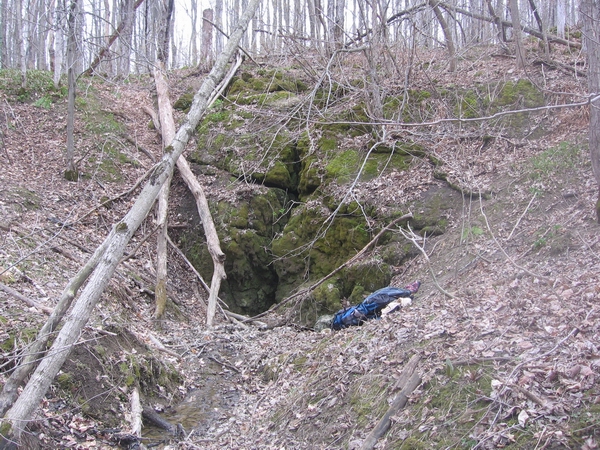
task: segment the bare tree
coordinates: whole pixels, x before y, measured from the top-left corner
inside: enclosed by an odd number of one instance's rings
[[[200,55],[199,66],[204,69],[208,68],[212,62],[212,52],[213,30],[213,9],[205,9],[203,11],[202,34],[201,51]]]
[[[448,51],[449,57],[449,68],[450,72],[454,72],[456,69],[456,52],[452,35],[451,31],[439,7],[439,0],[429,0],[429,5],[431,6],[444,34],[446,45]]]
[[[127,244],[150,210],[163,184],[171,174],[177,160],[183,151],[206,109],[211,94],[225,74],[229,60],[237,49],[241,38],[257,7],[259,0],[251,0],[238,25],[231,35],[224,50],[217,59],[213,68],[196,94],[191,108],[183,124],[179,129],[173,141],[172,151],[164,156],[161,162],[157,164],[150,178],[132,207],[122,220],[115,225],[101,246],[104,250],[97,256],[97,263],[86,286],[72,308],[66,320],[47,354],[40,363],[19,397],[3,419],[2,427],[3,433],[0,437],[0,448],[7,447],[14,441],[18,441],[28,421],[41,400],[75,344],[93,309],[98,302],[124,253]]]
[[[93,72],[99,65],[103,59],[108,55],[110,48],[113,44],[119,37],[127,25],[124,21],[121,21],[117,27],[114,33],[109,37],[107,39],[106,45],[102,48],[100,50],[88,68],[84,73],[87,75],[91,75]],[[135,11],[141,4],[144,0],[137,0],[133,6]]]
[[[63,69],[64,39],[64,33],[63,31],[64,27],[65,9],[64,0],[58,0],[54,10],[55,23],[53,56],[53,78],[54,86],[57,90],[59,86]]]
[[[72,181],[78,181],[78,172],[74,162],[74,128],[75,110],[76,82],[75,63],[77,58],[76,25],[76,19],[79,12],[79,0],[71,0],[68,13],[67,22],[68,31],[67,42],[67,65],[68,87],[67,131],[66,168],[64,175],[65,179]]]
[[[589,146],[592,165],[594,175],[599,188],[599,193],[596,205],[596,212],[597,220],[600,224],[600,5],[598,0],[582,0],[581,5],[581,11],[584,27],[584,41],[587,53],[588,71],[588,87],[590,95],[594,97],[591,102],[590,109]]]
[[[27,83],[27,77],[26,58],[24,34],[24,26],[22,18],[22,11],[23,9],[22,0],[15,0],[15,11],[16,16],[14,32],[15,40],[17,44],[17,52],[20,70],[21,70],[21,75],[22,87],[25,87]]]
[[[190,63],[195,66],[198,61],[198,53],[197,44],[198,36],[197,38],[198,18],[198,9],[197,0],[191,0],[190,5],[191,32],[190,41],[190,48],[191,54]]]
[[[120,15],[120,23],[123,24],[122,28],[119,34],[119,43],[120,63],[118,66],[118,74],[122,77],[127,77],[130,72],[130,64],[132,44],[132,37],[134,18],[134,0],[121,0],[119,9]]]
[[[510,6],[511,16],[513,24],[513,35],[515,44],[516,58],[516,62],[517,68],[521,69],[525,67],[526,63],[525,54],[525,50],[524,45],[522,40],[521,27],[520,11],[519,10],[518,0],[510,0]]]
[[[155,83],[157,88],[159,113],[161,120],[163,150],[170,146],[175,134],[175,125],[172,119],[172,108],[170,102],[167,83],[163,73],[167,65],[169,54],[169,40],[174,4],[174,0],[163,0],[161,3],[162,11],[159,30],[158,60],[154,72]],[[165,311],[167,300],[167,241],[168,201],[171,178],[170,176],[162,187],[158,199],[157,223],[158,227],[157,238],[157,258],[155,296],[155,318],[161,319]]]

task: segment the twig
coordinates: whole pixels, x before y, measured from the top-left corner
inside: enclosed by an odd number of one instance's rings
[[[537,396],[531,392],[516,384],[511,384],[508,385],[508,386],[519,391],[529,399],[535,403],[543,407],[547,407],[549,403],[549,401],[547,401]]]
[[[177,358],[179,359],[182,357],[177,353],[167,348],[155,337],[151,334],[147,334],[151,342],[161,351]]]
[[[534,277],[548,281],[547,277],[537,274],[533,272],[528,269],[518,265],[507,253],[499,242],[492,230],[488,220],[487,216],[484,211],[483,204],[480,197],[480,209],[481,213],[485,220],[486,226],[492,237],[494,241],[500,250],[505,256],[510,263],[515,267],[525,272]]]
[[[438,282],[433,269],[428,255],[423,246],[420,245],[416,242],[421,239],[426,239],[415,234],[408,224],[409,233],[405,231],[401,228],[399,228],[401,234],[408,240],[412,242],[423,255],[426,261],[429,270],[435,285],[441,293],[453,299],[457,298],[455,295],[445,290]],[[465,310],[466,313],[466,307]]]
[[[241,373],[241,371],[237,368],[231,365],[220,360],[213,356],[209,356],[208,358],[212,360],[222,366],[230,369],[238,373]]]
[[[520,222],[529,209],[532,203],[536,197],[537,193],[534,193],[529,203],[515,224],[509,235],[506,240],[510,240],[514,232],[520,223]]]
[[[131,194],[155,169],[154,165],[150,170],[146,171],[136,182],[131,188],[99,204],[98,206],[94,207],[80,217],[75,220],[64,225],[68,226],[72,226],[76,223],[80,222],[85,218],[100,208],[109,204],[125,196]]]

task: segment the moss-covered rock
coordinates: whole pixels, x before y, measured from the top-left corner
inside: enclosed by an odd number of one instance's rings
[[[193,102],[194,94],[190,92],[189,92],[182,95],[174,102],[173,107],[174,109],[182,111],[186,113],[189,112],[190,109]]]
[[[521,79],[516,82],[510,81],[506,82],[502,87],[497,98],[493,101],[492,106],[500,107],[513,106],[523,108],[530,108],[542,106],[544,105],[544,97],[542,92],[528,79]]]
[[[276,234],[281,232],[286,224],[289,198],[282,189],[263,189],[247,192],[243,198],[237,198],[235,202],[229,201],[220,201],[214,206],[213,215],[218,231],[222,249],[226,256],[225,263],[227,279],[223,280],[220,295],[233,311],[249,314],[253,314],[264,311],[275,302],[275,294],[278,283],[278,275],[272,264],[273,257],[269,250],[271,241]],[[205,279],[211,279],[213,270],[212,259],[206,247],[202,227],[194,227],[194,231],[183,236],[181,241],[188,257]]]
[[[328,274],[365,246],[369,242],[370,234],[366,229],[365,218],[360,215],[350,215],[336,218],[329,222],[329,210],[318,203],[309,203],[294,213],[284,229],[283,234],[273,241],[272,246],[273,253],[278,257],[274,263],[280,282],[277,295],[279,299],[284,297],[304,279],[306,273],[310,273],[311,279],[316,279]]]

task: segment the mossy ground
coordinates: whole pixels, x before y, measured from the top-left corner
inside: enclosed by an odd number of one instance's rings
[[[128,395],[134,387],[138,388],[144,404],[148,405],[157,401],[165,403],[165,399],[159,399],[158,391],[177,393],[177,388],[182,381],[176,369],[148,352],[148,348],[125,329],[112,328],[108,331],[115,334],[107,336],[95,336],[86,343],[75,347],[55,381],[58,395],[63,396],[70,402],[78,404],[84,414],[109,426],[119,427],[122,419],[115,411],[126,409],[129,401]],[[177,401],[177,395],[170,400]]]

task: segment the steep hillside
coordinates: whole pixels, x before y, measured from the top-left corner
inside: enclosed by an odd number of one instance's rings
[[[401,376],[410,358],[419,355],[416,371],[422,381],[409,397],[407,406],[392,415],[390,431],[376,445],[384,449],[475,448],[596,448],[600,412],[598,332],[600,281],[599,227],[593,218],[595,187],[586,144],[587,111],[584,107],[550,110],[539,107],[579,101],[584,80],[539,64],[518,73],[506,57],[479,51],[461,60],[458,74],[449,74],[429,63],[416,67],[409,86],[393,79],[386,81],[385,125],[371,123],[366,86],[356,77],[356,66],[343,66],[318,86],[295,61],[257,68],[248,64],[204,121],[189,156],[210,200],[230,266],[223,297],[239,312],[254,313],[284,300],[290,293],[308,287],[350,258],[391,221],[409,211],[413,219],[390,229],[365,258],[319,288],[252,322],[228,322],[223,316],[212,331],[203,327],[205,294],[179,252],[170,251],[170,305],[164,321],[152,320],[155,241],[152,217],[140,229],[116,278],[31,425],[30,443],[46,448],[115,448],[128,443],[129,394],[139,387],[144,405],[160,411],[165,419],[184,428],[179,436],[148,426],[143,442],[168,448],[359,448],[405,384]],[[160,140],[143,108],[153,106],[152,80],[144,77],[119,85],[87,79],[81,81],[76,130],[81,179],[75,184],[62,179],[66,104],[64,94],[48,88],[48,74],[38,74],[41,83],[28,98],[18,97],[9,73],[1,73],[3,102],[0,188],[1,268],[0,315],[3,382],[45,318],[40,305],[51,309],[62,290],[136,196],[135,184],[160,156]],[[315,332],[310,328],[319,313],[335,310],[344,297],[356,302],[383,283],[399,286],[418,279],[423,283],[412,304],[386,317],[340,331]],[[172,190],[170,234],[202,274],[210,273],[189,194],[176,176]],[[191,71],[172,74],[173,98],[182,115],[202,75]],[[521,111],[483,121],[470,120],[508,110]],[[575,64],[577,55],[561,54],[566,63]],[[38,303],[29,307],[18,294]],[[320,236],[324,222],[332,225]]]

